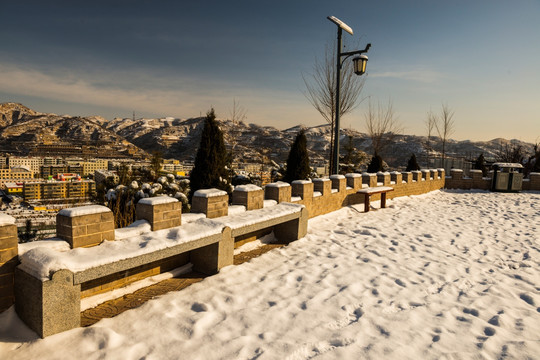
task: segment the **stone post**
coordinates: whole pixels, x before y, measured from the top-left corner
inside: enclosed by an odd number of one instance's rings
[[[331,193],[332,186],[332,182],[330,179],[326,178],[320,178],[318,179],[313,179],[314,188],[314,192],[319,192],[324,196]]]
[[[391,181],[395,183],[396,185],[401,184],[402,184],[402,174],[399,172],[393,171],[395,172],[391,172],[390,175]]]
[[[540,173],[532,172],[529,174],[530,184],[530,190],[540,190]]]
[[[335,174],[330,176],[330,179],[332,183],[332,189],[337,189],[340,193],[345,191],[346,187],[346,179],[344,175],[339,174]]]
[[[368,185],[368,187],[376,187],[377,185],[377,175],[373,173],[362,173],[362,183]]]
[[[461,169],[451,169],[450,171],[452,179],[453,180],[462,180],[463,178],[463,170]]]
[[[412,180],[418,182],[422,180],[422,172],[420,171],[413,171],[411,172],[412,174]]]
[[[137,220],[143,219],[148,221],[150,223],[152,231],[176,227],[181,225],[181,215],[182,205],[176,198],[165,196],[160,196],[156,197],[140,199],[136,206],[136,216]]]
[[[18,241],[17,230],[14,218],[4,214],[0,214],[0,313],[10,307],[14,302],[14,275],[15,269],[18,264]]]
[[[377,181],[378,183],[382,183],[383,186],[387,186],[390,185],[391,177],[390,173],[386,172],[378,172],[377,175]]]
[[[278,182],[267,184],[264,189],[265,193],[265,199],[274,200],[278,203],[285,202],[291,202],[291,193],[292,189],[289,183],[279,181]]]
[[[443,168],[439,168],[438,170],[437,168],[438,177],[441,179],[445,179],[445,169]]]
[[[246,210],[252,210],[259,209],[263,208],[264,200],[264,193],[263,189],[253,184],[244,185],[236,186],[233,192],[233,198],[232,205],[241,205],[245,206]]]
[[[110,209],[104,206],[98,205],[92,205],[73,208],[63,209],[56,215],[56,228],[57,236],[68,242],[72,248],[87,247],[98,245],[104,240],[115,241],[114,222],[114,216]]]
[[[412,183],[413,177],[411,172],[403,172],[402,175],[402,179],[407,183]]]
[[[438,173],[436,169],[430,169],[430,180],[437,180],[438,178]]]
[[[198,190],[194,193],[192,201],[192,212],[197,213],[205,213],[207,218],[215,218],[228,215],[228,194],[224,191],[213,188],[211,189],[204,189]]]
[[[358,190],[362,188],[362,176],[361,174],[353,173],[349,173],[345,175],[346,179],[347,187],[353,188],[354,190]]]
[[[314,186],[313,182],[312,182],[308,180],[294,180],[292,183],[292,196],[299,196],[303,200],[307,199],[311,199],[313,196],[313,192]]]
[[[422,179],[425,181],[431,180],[430,179],[430,170],[426,169],[422,169],[421,171],[422,175]]]

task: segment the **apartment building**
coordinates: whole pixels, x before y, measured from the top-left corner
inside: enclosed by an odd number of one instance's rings
[[[83,180],[79,181],[41,181],[25,182],[23,188],[23,197],[25,201],[40,200],[67,199],[90,198],[95,191],[95,182],[91,180]]]
[[[3,187],[5,183],[12,182],[17,182],[30,181],[34,180],[34,173],[28,167],[20,166],[16,166],[12,168],[0,168],[0,187]]]

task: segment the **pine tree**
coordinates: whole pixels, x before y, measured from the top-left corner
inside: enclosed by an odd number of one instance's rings
[[[367,171],[369,173],[376,173],[383,170],[383,161],[381,157],[376,153],[375,154],[372,158],[371,161],[368,166]]]
[[[406,169],[407,172],[411,171],[415,171],[420,170],[420,166],[418,165],[417,160],[415,154],[412,154],[410,160],[409,158],[408,163]]]
[[[309,164],[309,158],[307,150],[307,139],[303,130],[301,130],[296,137],[292,145],[288,156],[286,172],[283,180],[290,183],[295,180],[303,180],[308,178],[311,171]]]
[[[200,189],[216,188],[230,192],[230,188],[229,173],[226,169],[228,153],[225,146],[223,134],[218,125],[213,107],[206,115],[199,148],[196,155],[194,167],[190,175],[190,188],[189,199],[190,203],[195,192]]]
[[[485,159],[483,153],[481,153],[476,160],[474,164],[474,168],[478,170],[482,170],[483,176],[486,176],[487,174],[487,169],[485,165]]]

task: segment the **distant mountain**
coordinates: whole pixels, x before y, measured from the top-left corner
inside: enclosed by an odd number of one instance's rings
[[[146,153],[115,133],[102,127],[109,122],[101,117],[95,116],[85,117],[40,113],[16,103],[1,103],[0,108],[0,152],[11,153],[15,155],[38,155],[47,149],[55,149],[55,154],[46,153],[49,155],[63,155],[59,151],[60,146],[71,147],[71,152],[83,156],[93,156],[106,155],[107,157],[146,156]]]
[[[161,151],[165,158],[173,158],[181,160],[194,160],[200,140],[204,118],[179,119],[170,117],[158,119],[144,119],[116,118],[109,121],[100,117],[75,117],[71,116],[39,113],[20,104],[6,103],[0,105],[0,151],[21,152],[21,144],[57,143],[82,144],[111,148],[125,156],[130,153],[148,154],[154,151]],[[292,142],[297,134],[302,128],[306,133],[312,165],[324,164],[329,155],[330,128],[328,124],[311,127],[298,125],[282,131],[273,127],[218,119],[228,147],[233,151],[236,161],[251,163],[260,163],[263,157],[279,163],[285,162]],[[385,161],[393,168],[404,168],[412,153],[416,154],[420,165],[424,167],[427,157],[440,156],[441,143],[433,137],[428,148],[426,136],[400,135],[390,147],[382,154]],[[507,144],[521,146],[525,152],[532,153],[534,145],[516,140],[499,139],[481,142],[448,140],[447,145],[447,157],[463,157],[473,159],[482,153],[488,159],[494,159]],[[371,141],[367,135],[352,129],[342,129],[340,140],[341,154],[345,154],[345,147],[349,142],[349,136],[352,136],[352,145],[358,150],[371,154]]]

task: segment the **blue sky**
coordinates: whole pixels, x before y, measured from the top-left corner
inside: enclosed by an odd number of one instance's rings
[[[314,126],[325,122],[306,100],[302,74],[309,74],[317,57],[323,58],[325,47],[336,38],[336,26],[325,17],[335,15],[353,28],[355,36],[343,35],[350,50],[363,47],[370,41],[368,72],[362,97],[385,103],[391,99],[397,116],[408,134],[426,135],[424,122],[429,109],[439,113],[443,102],[455,111],[455,131],[452,137],[458,139],[487,140],[498,137],[515,138],[531,142],[540,141],[540,18],[540,0],[487,1],[307,1],[112,1],[0,1],[0,102],[20,102],[38,111],[77,115],[100,115],[106,118],[121,117],[151,117],[172,116],[182,118],[198,116],[213,106],[219,117],[228,117],[234,98],[247,110],[247,122],[286,128],[299,124]],[[342,119],[342,126],[365,131],[364,118],[367,99],[352,113]]]

